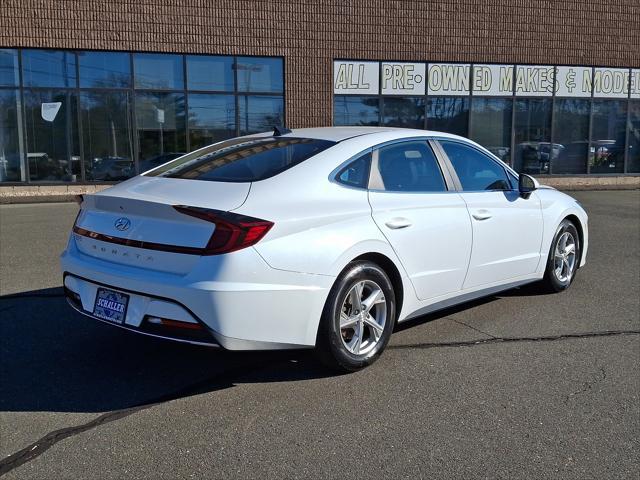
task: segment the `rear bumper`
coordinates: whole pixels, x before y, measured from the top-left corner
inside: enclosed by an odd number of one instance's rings
[[[202,322],[185,322],[185,327],[181,328],[173,327],[164,327],[161,325],[154,325],[148,318],[159,318],[146,315],[137,326],[130,323],[121,324],[108,321],[94,315],[91,310],[85,309],[82,299],[82,295],[78,294],[75,290],[84,290],[90,285],[96,285],[84,279],[81,279],[70,274],[65,274],[64,283],[65,296],[70,306],[81,314],[107,324],[152,337],[205,346],[216,347],[220,347],[213,334]],[[138,294],[120,289],[114,289],[135,297]],[[67,287],[67,278],[69,282],[74,287]],[[111,286],[100,285],[113,289],[115,288]]]
[[[267,265],[252,247],[226,255],[203,257],[187,275],[160,272],[106,261],[79,252],[72,237],[61,257],[64,285],[73,307],[85,315],[104,321],[94,316],[93,312],[97,291],[101,286],[125,293],[131,297],[123,324],[112,324],[135,332],[178,341],[221,347],[232,350],[260,350],[314,347],[318,324],[333,277],[276,270]],[[149,317],[158,317],[201,326],[195,339],[182,331],[150,331]]]

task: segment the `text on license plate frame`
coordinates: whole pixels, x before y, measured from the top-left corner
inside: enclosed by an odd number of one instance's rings
[[[106,288],[98,288],[94,306],[93,315],[101,319],[118,324],[123,324],[125,320],[130,296],[126,294]]]

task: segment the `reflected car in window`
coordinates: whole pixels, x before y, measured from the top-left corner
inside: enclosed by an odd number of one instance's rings
[[[130,177],[134,174],[134,165],[132,160],[128,158],[108,156],[108,157],[95,158],[90,166],[90,170],[86,175],[94,180],[103,181],[117,181],[124,180]]]
[[[465,138],[440,132],[380,127],[338,127],[290,130],[282,129],[223,141],[179,157],[110,188],[82,198],[79,213],[61,260],[66,296],[72,307],[85,315],[134,332],[184,342],[236,350],[316,348],[319,358],[334,369],[353,371],[371,364],[383,351],[396,324],[442,308],[532,282],[542,290],[556,293],[567,289],[586,260],[588,245],[588,215],[573,198],[511,169],[488,150]]]

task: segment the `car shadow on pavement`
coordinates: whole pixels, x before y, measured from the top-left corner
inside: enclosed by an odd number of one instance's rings
[[[439,310],[408,320],[397,325],[394,331],[398,332],[442,318],[452,316],[460,312],[467,310],[499,300],[502,298],[513,297],[542,296],[551,294],[540,289],[539,285],[532,283],[514,288],[485,297],[483,297]]]
[[[72,310],[64,298],[62,288],[51,288],[0,297],[0,410],[17,412],[38,411],[91,413],[117,410],[150,404],[231,387],[234,383],[292,381],[336,375],[316,363],[309,351],[257,352],[227,352],[220,349],[183,344],[140,335],[94,321]]]
[[[219,349],[183,344],[144,336],[110,326],[83,316],[66,304],[61,287],[0,296],[0,411],[103,412],[141,406],[231,387],[236,383],[296,381],[338,375],[318,364],[310,350],[271,352],[230,352]],[[521,288],[470,302],[413,319],[398,326],[395,331],[405,330],[506,296],[537,295],[535,289]]]

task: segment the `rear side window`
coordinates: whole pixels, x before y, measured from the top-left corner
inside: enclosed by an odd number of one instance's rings
[[[342,169],[338,174],[337,181],[348,186],[359,188],[367,188],[368,184],[371,157],[371,153],[369,152],[362,155]]]
[[[381,180],[386,191],[410,192],[442,192],[447,190],[443,176],[434,154],[425,141],[408,141],[383,147],[379,150],[378,165]]]
[[[262,180],[276,175],[335,145],[335,142],[317,139],[286,137],[261,137],[253,138],[232,139],[192,153],[179,158],[157,169],[145,174],[147,176],[157,176],[175,178],[226,182],[250,182]]]
[[[451,162],[459,179],[464,191],[505,190],[510,190],[512,188],[504,168],[491,158],[474,148],[460,143],[440,140],[441,145]]]

